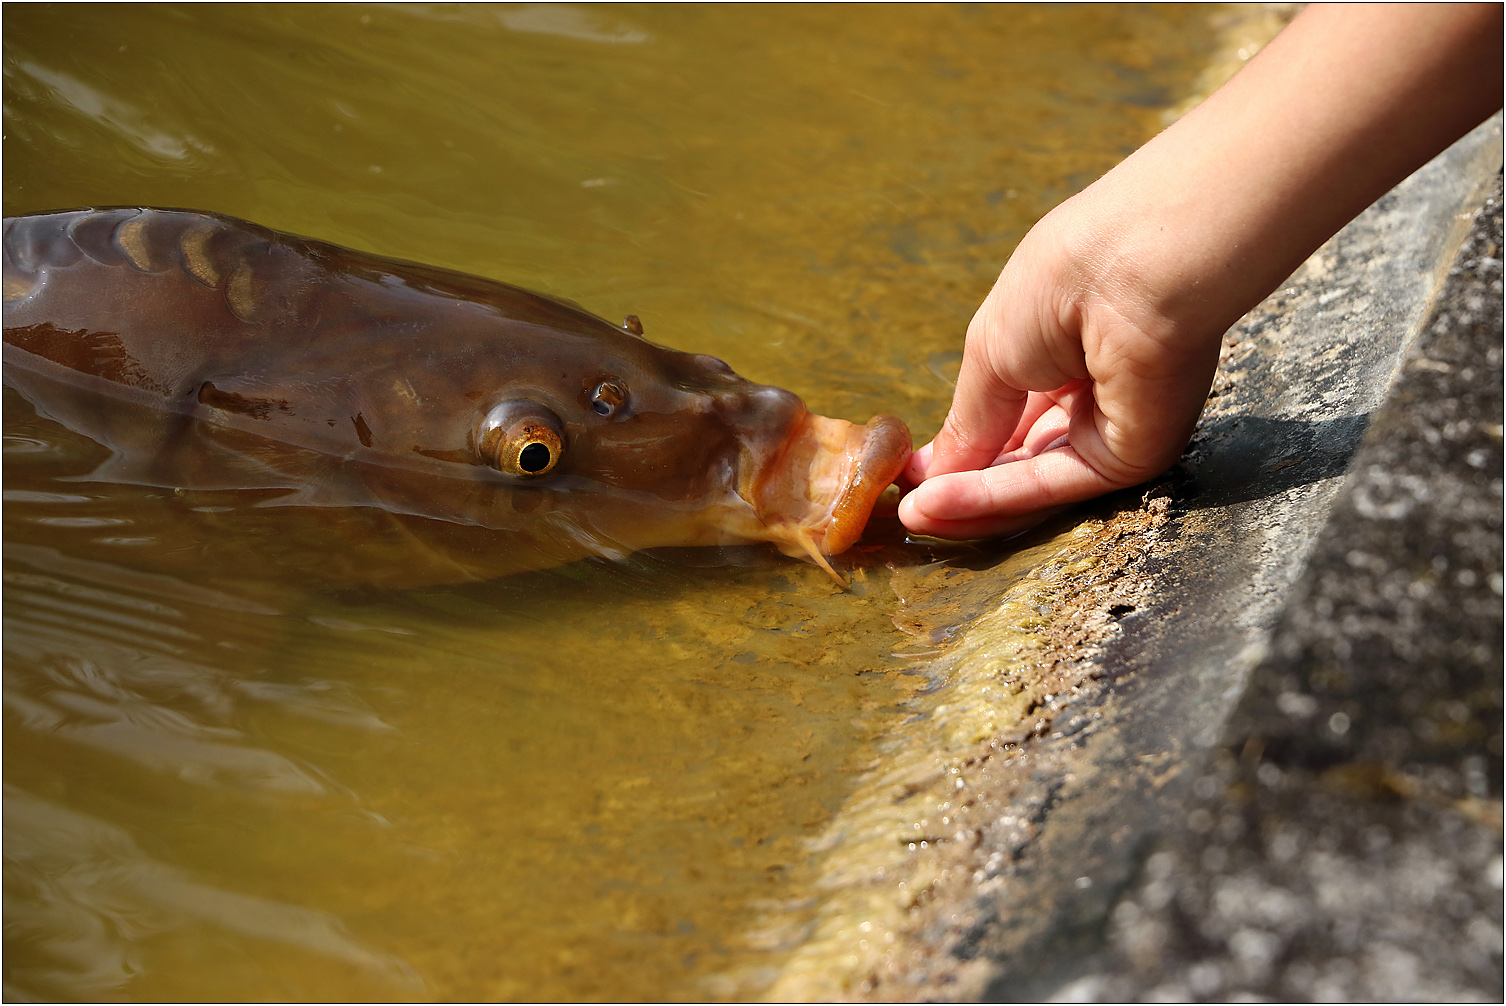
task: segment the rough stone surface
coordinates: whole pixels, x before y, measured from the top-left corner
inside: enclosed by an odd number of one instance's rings
[[[1057,990],[1061,1000],[1136,1001],[1499,1001],[1502,997],[1502,207],[1499,177],[1495,193],[1478,216],[1396,384],[1354,460],[1351,478],[1274,634],[1270,655],[1257,667],[1208,771],[1195,781],[1185,830],[1171,831],[1147,860],[1137,884],[1111,910],[1109,951],[1099,970]]]
[[[947,596],[983,606],[926,658],[928,689],[862,792],[837,815],[813,865],[824,891],[799,958],[772,987],[783,998],[890,1000],[1489,998],[1500,994],[1500,804],[1501,558],[1500,223],[1458,252],[1501,167],[1499,115],[1373,205],[1227,334],[1217,383],[1188,453],[1165,480],[1061,518],[1066,536],[1009,544],[1014,552],[931,571]],[[1101,531],[1147,519],[1155,505],[1154,529],[1108,577],[1088,560]],[[1062,671],[1074,682],[1001,717],[1029,676]],[[1084,643],[1066,663],[1045,660],[1052,638]],[[1083,606],[1102,593],[1100,636],[1092,636]]]

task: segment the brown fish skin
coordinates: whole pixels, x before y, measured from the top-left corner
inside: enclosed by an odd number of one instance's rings
[[[190,489],[286,489],[276,504],[381,508],[428,549],[443,552],[443,573],[418,579],[483,578],[600,555],[618,557],[641,548],[766,542],[821,563],[855,542],[877,497],[906,463],[909,432],[894,416],[878,416],[865,427],[811,415],[793,393],[745,381],[716,358],[666,349],[568,304],[483,278],[353,251],[212,214],[183,210],[112,208],[6,218],[3,226],[5,379],[45,414],[113,450],[93,478]]]

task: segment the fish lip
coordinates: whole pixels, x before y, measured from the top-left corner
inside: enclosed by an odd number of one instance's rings
[[[903,469],[911,454],[911,435],[903,421],[885,413],[874,417],[863,426],[807,412],[795,425],[777,458],[763,470],[747,497],[762,523],[767,537],[789,556],[837,555],[858,541],[878,498]]]

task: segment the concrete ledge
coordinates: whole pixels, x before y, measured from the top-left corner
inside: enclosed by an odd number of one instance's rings
[[[1396,456],[1366,440],[1366,429],[1407,404],[1376,412],[1388,395],[1410,394],[1408,355],[1437,313],[1439,288],[1501,164],[1499,115],[1407,180],[1322,248],[1276,293],[1228,333],[1214,396],[1181,468],[1151,490],[1101,502],[980,570],[949,565],[894,579],[908,610],[928,612],[911,628],[945,644],[920,665],[938,686],[823,839],[817,888],[827,892],[801,947],[769,992],[770,998],[895,1000],[1175,995],[1225,997],[1241,991],[1287,998],[1329,986],[1285,983],[1273,964],[1241,986],[1230,934],[1216,953],[1192,936],[1137,955],[1131,928],[1137,919],[1215,933],[1213,919],[1154,917],[1167,906],[1165,868],[1208,846],[1211,820],[1230,832],[1206,862],[1213,886],[1240,835],[1269,844],[1262,804],[1249,789],[1289,773],[1275,758],[1282,739],[1347,723],[1351,738],[1371,737],[1365,695],[1346,684],[1330,697],[1309,679],[1290,683],[1310,639],[1295,608],[1314,591],[1301,576],[1320,539],[1329,574],[1349,563],[1350,514],[1392,505],[1379,487]],[[1455,408],[1475,439],[1387,485],[1455,481],[1487,495],[1461,519],[1471,529],[1499,527],[1501,452],[1499,378],[1473,371],[1497,392]],[[1472,665],[1472,698],[1451,698],[1452,677],[1437,685],[1442,708],[1495,726],[1469,743],[1459,778],[1500,765],[1499,602],[1492,645]],[[1313,777],[1350,757],[1366,759],[1356,777],[1391,779],[1363,791],[1379,799],[1406,787],[1409,770],[1351,742],[1326,762],[1301,763]],[[1495,268],[1497,314],[1476,325],[1500,374],[1499,243],[1473,253],[1476,271]],[[1378,539],[1376,559],[1388,568],[1432,568],[1426,544]],[[1473,587],[1500,592],[1499,532],[1495,553],[1475,561]],[[1423,615],[1409,647],[1444,647],[1443,627]],[[1491,789],[1472,812],[1499,830],[1499,793]],[[1286,937],[1273,930],[1240,943],[1280,950]],[[944,626],[949,595],[953,614],[982,611],[954,632]],[[1437,360],[1420,371],[1436,378],[1460,363]],[[1283,650],[1273,655],[1270,639],[1279,623]],[[1392,715],[1410,716],[1408,701],[1396,701]]]
[[[1193,787],[1183,822],[1166,829],[1140,877],[1111,912],[1108,951],[1087,976],[1062,991],[1069,998],[1106,1001],[1259,998],[1277,1001],[1495,1001],[1502,996],[1501,940],[1502,598],[1502,205],[1499,173],[1493,194],[1477,218],[1388,397],[1374,415],[1338,500],[1212,757]]]

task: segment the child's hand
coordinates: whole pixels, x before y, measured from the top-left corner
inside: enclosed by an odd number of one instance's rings
[[[1312,5],[1216,94],[1044,219],[1023,240],[969,326],[961,372],[948,418],[933,443],[917,451],[906,473],[916,486],[899,505],[900,518],[912,531],[946,537],[983,537],[1021,530],[1055,508],[1144,481],[1173,464],[1193,429],[1211,383],[1221,334],[1347,221],[1501,105],[1502,7],[1498,4]]]
[[[1188,440],[1210,386],[1222,330],[1181,330],[1130,286],[1132,275],[1099,260],[1104,245],[1077,247],[1093,230],[1092,193],[1085,193],[1055,210],[1028,234],[970,324],[951,414],[933,442],[917,451],[906,474],[919,486],[900,502],[900,517],[912,531],[943,537],[966,538],[1007,534],[1037,521],[1054,508],[1142,482],[1171,466]]]

